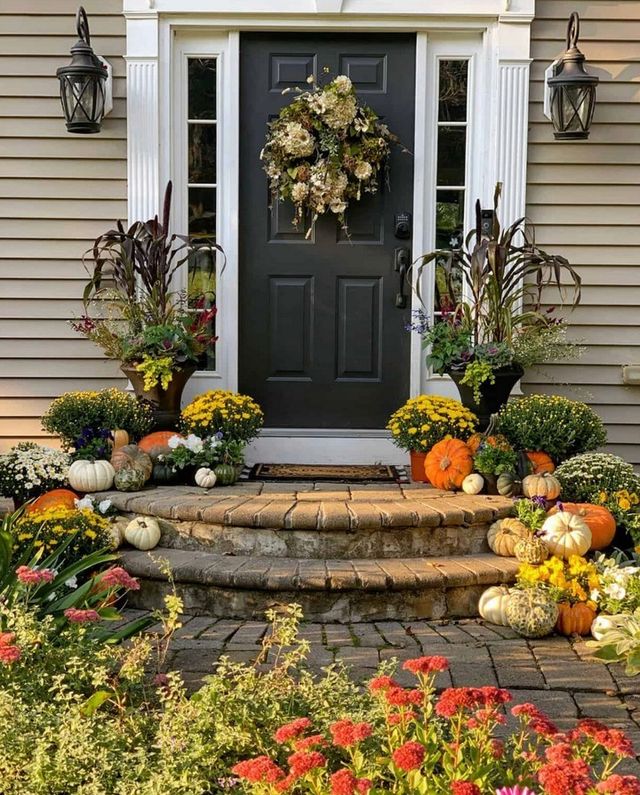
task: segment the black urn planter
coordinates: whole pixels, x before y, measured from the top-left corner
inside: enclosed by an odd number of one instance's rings
[[[186,367],[173,373],[172,378],[167,389],[157,386],[151,390],[144,390],[144,376],[134,368],[122,365],[121,369],[131,383],[136,395],[147,400],[154,406],[154,424],[150,431],[165,430],[177,430],[179,425],[182,393],[189,379],[197,370],[196,366]]]
[[[495,383],[486,382],[480,387],[481,397],[479,404],[475,400],[472,387],[460,383],[464,376],[466,370],[451,369],[446,372],[455,383],[459,392],[462,404],[476,415],[479,421],[478,430],[483,432],[488,427],[492,414],[497,413],[502,406],[506,404],[513,388],[524,374],[523,368],[518,366],[494,370]]]

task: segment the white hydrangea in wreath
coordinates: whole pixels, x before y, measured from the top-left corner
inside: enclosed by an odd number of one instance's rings
[[[364,193],[375,194],[379,188],[381,172],[386,172],[391,145],[398,143],[398,139],[369,107],[358,102],[354,86],[348,76],[340,75],[323,87],[318,86],[312,76],[308,81],[313,88],[300,92],[292,102],[284,107],[277,118],[270,123],[266,143],[261,154],[273,198],[280,201],[291,200],[295,207],[294,225],[298,226],[310,213],[311,224],[307,234],[308,238],[318,217],[328,212],[334,213],[345,229],[345,215],[351,200],[359,200]]]

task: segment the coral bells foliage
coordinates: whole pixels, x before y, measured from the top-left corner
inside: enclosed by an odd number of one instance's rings
[[[633,754],[632,744],[622,731],[591,720],[582,720],[572,731],[562,734],[549,718],[532,703],[515,705],[509,709],[518,726],[511,737],[497,736],[499,727],[506,722],[505,710],[513,698],[507,690],[491,686],[447,688],[437,697],[434,687],[435,676],[449,667],[444,657],[422,657],[404,662],[403,669],[416,675],[416,688],[404,688],[386,671],[370,681],[357,715],[367,721],[346,717],[322,727],[319,720],[301,716],[275,729],[273,753],[238,763],[231,771],[243,781],[244,790],[260,795],[289,792],[293,795],[350,795],[391,792],[400,795],[566,795],[640,795],[640,783],[636,777],[613,774],[618,761]]]

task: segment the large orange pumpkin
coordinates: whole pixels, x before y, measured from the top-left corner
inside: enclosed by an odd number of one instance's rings
[[[563,502],[561,507],[564,511],[581,517],[591,530],[592,535],[591,550],[601,550],[607,547],[612,543],[616,530],[616,521],[613,515],[606,507],[587,503],[567,503]],[[555,505],[548,513],[553,514],[559,510]]]
[[[58,488],[45,493],[41,495],[25,509],[25,513],[30,513],[43,511],[52,508],[67,508],[71,509],[75,508],[75,501],[79,496],[72,490],[62,488]]]
[[[553,461],[549,455],[542,451],[526,451],[526,455],[533,468],[533,474],[553,473],[556,467]]]
[[[585,603],[581,603],[571,604],[567,602],[558,603],[558,617],[555,629],[561,634],[568,636],[573,634],[586,635],[590,633],[591,626],[596,616],[595,610]]]
[[[154,461],[159,455],[169,453],[170,449],[168,445],[169,439],[179,434],[174,431],[157,431],[142,438],[138,443],[138,448],[150,456]]]
[[[473,456],[467,444],[459,439],[446,439],[434,445],[427,455],[425,461],[425,472],[431,484],[437,488],[448,490],[460,489],[464,480],[473,471]]]

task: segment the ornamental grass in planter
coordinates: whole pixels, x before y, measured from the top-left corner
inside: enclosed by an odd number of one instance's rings
[[[177,427],[182,391],[188,379],[195,371],[202,356],[216,341],[214,322],[216,313],[215,296],[209,291],[187,297],[173,288],[180,270],[195,258],[210,262],[210,283],[216,272],[216,254],[223,258],[221,272],[224,267],[224,252],[214,241],[203,237],[185,237],[170,233],[170,218],[172,185],[169,181],[165,192],[162,216],[145,221],[136,221],[128,229],[119,221],[115,228],[98,237],[89,253],[94,263],[91,277],[84,291],[85,315],[73,324],[74,329],[96,343],[109,358],[119,360],[136,393],[152,402],[156,410],[156,430]]]
[[[572,358],[580,352],[578,347],[566,340],[566,324],[553,310],[544,308],[543,293],[548,288],[556,288],[563,303],[565,295],[563,280],[571,284],[570,309],[580,302],[581,278],[564,257],[547,253],[536,245],[534,231],[522,217],[503,230],[498,219],[497,209],[502,187],[499,182],[495,190],[493,223],[490,232],[483,231],[480,202],[476,202],[476,223],[464,242],[450,250],[436,250],[420,258],[414,276],[419,300],[421,279],[424,268],[435,266],[450,301],[440,320],[431,326],[429,322],[431,311],[419,312],[410,327],[422,336],[428,364],[435,373],[449,375],[457,385],[463,403],[478,415],[481,429],[487,427],[491,416],[506,402],[513,387],[529,367],[545,361]]]

